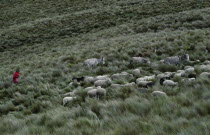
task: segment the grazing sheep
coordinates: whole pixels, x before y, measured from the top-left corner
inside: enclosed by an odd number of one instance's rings
[[[149,82],[146,84],[146,88],[153,87],[155,84],[155,82]]]
[[[205,63],[203,64],[210,65],[210,61],[208,60],[207,60],[203,62]]]
[[[94,87],[88,87],[84,89],[86,90],[84,91],[88,91],[94,89],[96,88]]]
[[[171,80],[165,80],[163,83],[164,86],[176,86],[177,84],[178,83]]]
[[[127,83],[122,86],[128,87],[132,87],[136,85],[135,82],[130,82],[132,83]]]
[[[194,72],[195,70],[195,68],[193,67],[189,67],[191,68],[187,68],[185,71],[186,74],[190,74]]]
[[[89,90],[87,93],[88,96],[91,97],[98,97],[105,96],[106,95],[106,91],[103,87],[102,89],[100,86],[95,89]]]
[[[136,82],[138,86],[142,87],[146,87],[148,83],[152,82],[150,81],[137,80]]]
[[[132,72],[133,75],[137,77],[139,77],[141,74],[140,69],[134,69]]]
[[[108,80],[101,80],[95,81],[94,86],[96,87],[100,86],[104,88],[110,86],[111,84],[111,80],[110,79]]]
[[[178,83],[171,80],[166,80],[163,78],[161,78],[160,81],[160,85],[169,86],[176,86],[177,84]]]
[[[85,76],[84,78],[83,76],[81,77],[74,77],[72,78],[73,82],[75,80],[78,82],[84,81]]]
[[[170,80],[170,79],[174,77],[174,72],[164,72],[166,73],[158,74],[156,77],[156,79],[160,80],[162,78]]]
[[[137,82],[140,81],[146,81],[155,80],[155,75],[151,75],[153,76],[146,76],[139,78],[136,80]]]
[[[87,94],[89,97],[93,97],[97,95],[97,89],[91,89],[93,90],[89,90],[87,93]]]
[[[164,65],[165,64],[172,65],[177,65],[181,63],[179,62],[188,61],[189,61],[189,55],[187,54],[183,54],[185,55],[177,56],[167,57],[167,58],[163,60]]]
[[[176,73],[175,72],[174,77],[185,77],[186,75],[185,71],[183,71],[181,72]]]
[[[195,78],[185,78],[180,81],[187,84],[194,82],[195,80]]]
[[[200,74],[200,77],[203,78],[210,78],[210,73],[208,72],[204,72]]]
[[[101,76],[97,76],[94,81],[103,80],[110,80],[109,75],[105,75]]]
[[[111,78],[113,79],[111,80],[125,80],[133,78],[133,75],[126,72],[122,72],[122,73],[113,74]]]
[[[149,60],[142,57],[133,57],[130,62],[130,64],[149,64],[151,62]]]
[[[76,99],[76,97],[64,97],[63,100],[63,106],[64,106],[69,102],[74,101],[72,100]]]
[[[84,82],[87,83],[93,84],[95,81],[95,79],[96,78],[87,76],[84,78]]]
[[[204,72],[210,72],[210,65],[200,65],[199,67],[199,71],[200,70]]]
[[[85,60],[83,64],[88,67],[98,66],[96,65],[101,64],[103,64],[101,65],[105,64],[105,60],[104,57],[99,58],[101,59],[93,58]]]
[[[166,97],[167,96],[165,92],[159,91],[153,91],[152,94],[152,96],[154,96],[157,97],[155,96],[162,97]]]
[[[75,95],[75,91],[71,91],[73,92],[69,92],[62,95],[66,96],[74,96]]]

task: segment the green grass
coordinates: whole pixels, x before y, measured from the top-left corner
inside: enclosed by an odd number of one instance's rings
[[[145,135],[149,134],[154,135],[164,134],[177,135],[208,135],[210,131],[209,117],[210,111],[210,93],[209,91],[210,81],[205,79],[196,81],[194,85],[188,85],[182,84],[173,88],[156,85],[147,92],[142,93],[135,87],[112,89],[114,88],[107,88],[107,95],[100,99],[88,98],[84,89],[88,84],[70,86],[69,84],[73,76],[93,76],[118,73],[125,71],[130,72],[134,69],[141,68],[141,76],[150,75],[157,73],[182,69],[184,65],[198,66],[191,63],[183,63],[183,65],[176,67],[163,65],[159,65],[159,60],[169,56],[178,55],[185,53],[189,54],[191,60],[209,60],[210,54],[205,53],[204,48],[210,44],[210,2],[206,1],[200,3],[196,0],[152,0],[148,1],[144,0],[127,1],[111,0],[99,0],[95,1],[91,0],[76,0],[72,1],[64,0],[55,1],[37,0],[1,0],[0,5],[0,98],[0,131],[2,135],[10,135],[35,134],[44,135],[48,134],[63,135],[70,134],[74,135],[83,134],[90,135],[94,134],[99,135],[130,135],[141,134]],[[94,57],[98,58],[103,55],[107,60],[105,65],[96,67],[92,69],[85,68],[82,64],[84,60]],[[62,106],[62,95],[76,89],[77,91],[77,100],[67,105],[66,107]],[[149,58],[152,64],[133,65],[129,65],[129,61],[132,57],[140,55]],[[17,86],[11,83],[12,74],[18,66],[21,69],[20,82]],[[151,91],[160,90],[168,94],[168,98],[157,98],[151,96]],[[117,82],[123,84],[126,80]]]

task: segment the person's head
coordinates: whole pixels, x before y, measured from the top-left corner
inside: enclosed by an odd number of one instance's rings
[[[17,67],[16,72],[20,72],[20,69],[18,68]]]

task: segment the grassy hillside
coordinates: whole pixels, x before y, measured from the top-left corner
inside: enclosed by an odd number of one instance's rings
[[[201,73],[196,67],[201,64],[206,60],[210,60],[210,54],[205,52],[205,47],[210,46],[210,2],[206,0],[201,1],[197,0],[121,0],[50,0],[0,0],[0,7],[0,122],[0,133],[3,135],[33,135],[55,134],[64,135],[69,134],[74,135],[134,135],[138,134],[149,135],[177,134],[182,135],[208,135],[210,132],[210,93],[209,89],[210,83],[209,79],[197,79],[194,84],[189,85],[181,83],[176,87],[165,87],[158,84],[151,88],[145,93],[139,92],[139,88],[135,87],[114,89],[110,87],[106,88],[108,93],[103,99],[87,98],[84,88],[90,86],[89,84],[83,84],[80,86],[73,86],[69,85],[73,76],[94,76],[108,74],[110,75],[124,71],[131,73],[133,69],[141,68],[141,76],[151,75],[167,71],[175,71],[181,69],[188,65],[195,66],[197,75]],[[196,65],[189,63],[185,63],[180,66],[168,66],[160,65],[159,60],[169,56],[181,55],[188,52],[192,61],[198,60],[202,61]],[[82,64],[85,59],[103,56],[107,59],[105,66],[98,66],[92,69],[85,68]],[[77,100],[69,104],[65,108],[62,104],[63,94],[74,90],[78,91],[77,96]],[[151,64],[147,65],[130,65],[129,61],[132,57],[140,55],[151,59]],[[20,82],[17,86],[11,83],[11,78],[13,73],[17,67],[21,68],[21,74]],[[151,96],[151,92],[157,90],[163,91],[169,96],[166,98],[158,98]],[[131,82],[136,80],[125,80]]]

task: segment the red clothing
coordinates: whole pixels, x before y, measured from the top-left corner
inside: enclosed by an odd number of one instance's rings
[[[13,83],[18,83],[19,73],[17,72],[15,72],[13,76]]]

